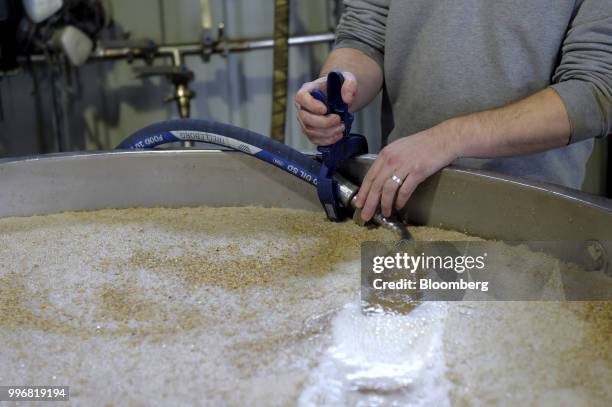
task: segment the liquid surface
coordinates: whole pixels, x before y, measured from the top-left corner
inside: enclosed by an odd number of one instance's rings
[[[407,315],[362,314],[359,302],[359,249],[361,241],[396,239],[389,231],[364,229],[351,223],[336,224],[326,221],[322,214],[293,210],[253,208],[196,208],[108,210],[0,220],[0,384],[70,385],[73,405],[383,405],[472,405],[477,404],[608,405],[612,403],[611,303],[504,303],[498,302],[424,303]],[[412,228],[417,240],[457,240],[469,238],[459,233],[429,228]]]

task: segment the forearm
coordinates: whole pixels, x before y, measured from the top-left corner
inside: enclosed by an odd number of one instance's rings
[[[351,110],[356,111],[361,109],[371,102],[381,90],[383,81],[383,73],[379,65],[371,58],[361,51],[351,48],[340,48],[332,51],[325,63],[321,71],[321,76],[326,76],[328,72],[336,70],[350,72],[357,78],[357,91],[356,98],[351,106]]]
[[[569,141],[571,130],[567,112],[559,95],[553,89],[545,89],[518,102],[500,108],[453,118],[431,129],[434,132],[438,132],[445,137],[455,153],[456,158],[464,157],[477,158],[489,158],[532,154],[567,145]]]
[[[379,203],[385,216],[391,215],[393,202],[396,208],[402,208],[420,183],[428,177],[457,159],[462,157],[487,158],[531,154],[566,145],[570,139],[571,130],[567,112],[561,99],[553,89],[546,89],[516,103],[500,108],[453,118],[431,128],[407,137],[403,137],[387,145],[380,153],[363,180],[356,202],[357,207],[362,208],[362,218],[367,221],[373,216]],[[403,182],[397,183],[392,177],[398,178]]]

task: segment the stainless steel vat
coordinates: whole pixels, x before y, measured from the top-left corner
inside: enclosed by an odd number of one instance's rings
[[[252,205],[320,210],[315,190],[304,182],[254,158],[235,152],[211,150],[162,150],[154,151],[80,153],[0,160],[0,217],[46,214],[72,210],[91,210],[103,208],[209,206]],[[453,229],[488,238],[511,240],[612,240],[612,200],[547,184],[477,171],[448,168],[424,182],[401,215],[409,222]],[[362,156],[345,167],[345,175],[354,180],[361,180],[374,156]]]

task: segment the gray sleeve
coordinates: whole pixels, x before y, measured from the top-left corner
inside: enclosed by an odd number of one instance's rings
[[[354,48],[363,52],[377,62],[379,66],[383,69],[383,64],[386,24],[390,0],[344,0],[344,10],[340,21],[336,31],[336,39],[335,48]]]
[[[571,144],[593,137],[604,137],[612,133],[612,0],[583,0],[580,4],[569,28],[563,43],[560,63],[554,74],[551,87],[560,95],[567,110],[571,126]]]

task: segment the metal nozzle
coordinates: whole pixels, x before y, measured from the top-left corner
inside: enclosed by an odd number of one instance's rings
[[[407,227],[404,223],[398,220],[384,217],[379,211],[374,216],[371,221],[372,222],[382,227],[390,230],[394,232],[400,236],[400,240],[411,240],[412,236]]]
[[[361,209],[356,207],[356,196],[359,188],[355,185],[340,175],[336,174],[334,177],[338,183],[339,189],[338,187],[341,202],[346,207],[350,207],[354,209],[353,220],[361,226],[365,226],[366,224],[361,217]],[[378,210],[370,222],[392,231],[399,235],[401,240],[408,240],[412,239],[412,235],[407,228],[407,226],[397,219],[389,218],[384,217]]]

